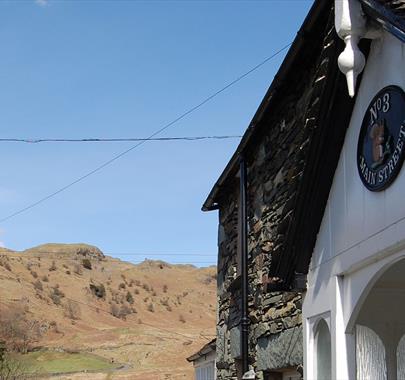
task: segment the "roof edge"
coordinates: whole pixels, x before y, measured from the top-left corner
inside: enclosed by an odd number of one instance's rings
[[[302,49],[310,34],[312,26],[316,21],[319,15],[323,11],[325,7],[330,6],[330,1],[320,0],[315,1],[297,34],[281,65],[270,86],[242,138],[236,150],[209,194],[202,207],[202,211],[210,211],[218,209],[217,197],[230,175],[236,172],[238,167],[239,157],[244,151],[256,129],[256,127],[262,118],[264,112],[271,102],[285,78],[288,74],[298,54]]]
[[[216,350],[216,338],[215,338],[209,342],[202,347],[198,352],[186,358],[186,359],[188,362],[192,362],[206,355],[211,352],[215,352]]]

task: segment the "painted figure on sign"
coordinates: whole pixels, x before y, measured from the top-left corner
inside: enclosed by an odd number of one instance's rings
[[[390,146],[391,138],[385,125],[385,119],[374,122],[370,130],[370,137],[372,141],[372,156],[373,162],[371,166],[373,170],[380,165],[384,163],[385,159],[391,154],[391,148]]]

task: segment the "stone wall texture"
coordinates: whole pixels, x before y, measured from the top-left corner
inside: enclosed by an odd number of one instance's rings
[[[265,118],[262,126],[247,150],[248,174],[248,256],[249,294],[248,298],[250,323],[249,330],[249,361],[255,370],[259,379],[263,379],[264,371],[296,367],[302,364],[302,293],[295,291],[268,291],[268,279],[275,275],[278,261],[282,258],[284,245],[290,222],[294,216],[297,194],[305,165],[305,156],[316,121],[312,115],[316,115],[319,101],[326,78],[327,66],[336,63],[328,61],[328,51],[334,48],[335,38],[331,12],[324,22],[323,36],[308,57],[303,56],[298,72],[282,90],[282,101],[278,101]],[[219,249],[218,262],[218,313],[217,336],[217,375],[219,380],[239,379],[240,333],[241,297],[238,255],[238,228],[239,184],[236,177],[223,192],[220,200],[218,242]]]

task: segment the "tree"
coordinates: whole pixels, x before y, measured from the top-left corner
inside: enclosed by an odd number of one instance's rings
[[[1,347],[1,341],[0,344],[0,380],[23,380],[27,379],[33,375],[32,372],[28,377],[26,369],[22,364],[22,363],[15,359],[11,357],[7,351]]]
[[[27,318],[26,315],[26,308],[23,304],[18,304],[12,309],[3,311],[0,322],[0,339],[4,341],[8,350],[24,353],[28,352],[34,342],[38,341],[41,335],[40,325],[39,321]]]

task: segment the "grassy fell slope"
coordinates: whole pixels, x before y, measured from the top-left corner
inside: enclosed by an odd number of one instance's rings
[[[113,363],[123,364],[124,368],[118,372],[114,372],[109,378],[141,378],[191,379],[193,370],[184,358],[198,350],[215,333],[215,315],[216,293],[215,268],[197,268],[187,265],[173,265],[158,261],[148,261],[135,265],[105,256],[98,248],[82,244],[47,244],[19,253],[0,248],[0,320],[15,319],[23,315],[26,321],[36,321],[41,336],[33,338],[29,348],[41,347],[52,350],[76,352],[90,352]],[[87,378],[96,378],[93,374]],[[80,378],[86,378],[83,373]]]

